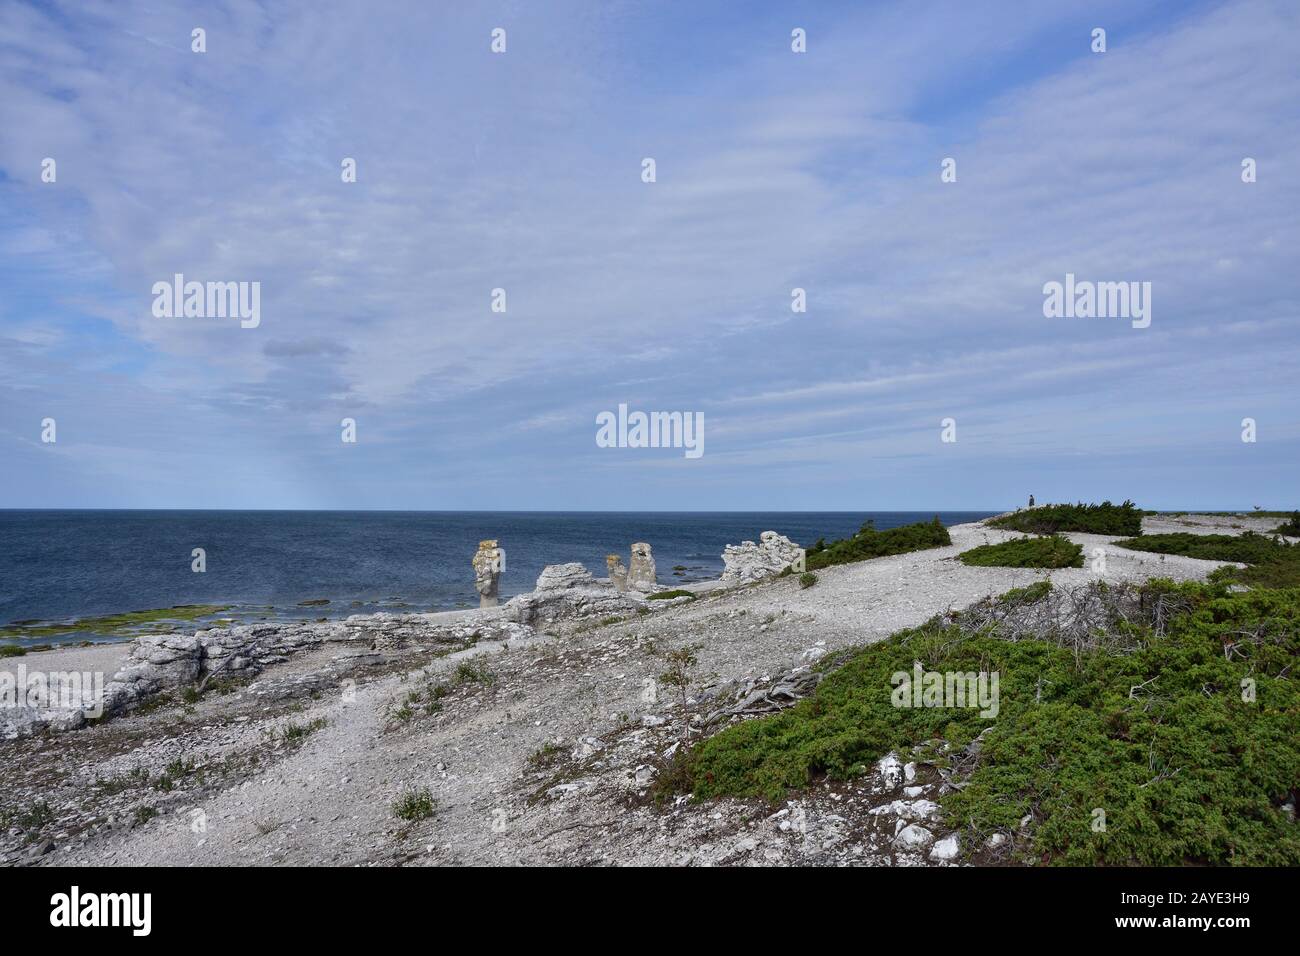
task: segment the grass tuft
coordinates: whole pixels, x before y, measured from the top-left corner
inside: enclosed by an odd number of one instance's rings
[[[436,806],[431,794],[427,788],[416,789],[408,788],[394,801],[392,808],[394,815],[403,820],[412,822],[426,819],[433,816]]]

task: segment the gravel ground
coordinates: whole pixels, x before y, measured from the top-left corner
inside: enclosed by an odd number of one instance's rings
[[[699,644],[699,671],[719,682],[763,681],[835,649],[875,640],[934,615],[1045,577],[1043,571],[966,567],[953,559],[961,550],[1017,536],[974,523],[953,527],[950,547],[823,569],[815,586],[804,590],[792,576],[728,591],[701,586],[699,599],[619,623],[582,627],[525,640],[486,643],[446,656],[422,646],[386,655],[338,646],[301,654],[264,672],[255,683],[187,705],[179,702],[79,731],[0,744],[0,862],[45,865],[320,865],[609,863],[906,865],[928,861],[927,856],[897,851],[892,836],[910,810],[871,811],[935,794],[936,778],[925,766],[911,766],[909,782],[883,771],[850,785],[821,785],[783,808],[742,801],[656,806],[646,797],[657,763],[683,733],[681,713],[655,685],[666,649]],[[1104,574],[1087,567],[1050,572],[1057,584],[1203,576],[1220,563],[1124,551],[1098,535],[1070,535],[1090,558],[1104,550]],[[1146,532],[1268,530],[1267,518],[1147,518]],[[0,666],[75,667],[92,653],[103,667],[120,649],[79,647],[6,660]],[[409,789],[429,791],[435,810],[426,819],[399,820],[392,803]]]

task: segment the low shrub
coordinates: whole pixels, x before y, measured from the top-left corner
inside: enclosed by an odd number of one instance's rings
[[[1141,534],[1142,512],[1129,500],[1118,506],[1106,500],[1100,504],[1053,504],[1023,510],[986,521],[990,526],[1033,534],[1055,534],[1063,532],[1074,532],[1132,536]]]
[[[1295,733],[1300,684],[1293,678],[1300,652],[1300,590],[1230,592],[1217,585],[1153,582],[1136,595],[1137,608],[1161,608],[1145,621],[1116,623],[1123,637],[1083,647],[1049,633],[1002,638],[996,625],[968,631],[941,618],[860,650],[826,676],[813,695],[779,714],[737,723],[694,746],[678,778],[699,798],[758,796],[778,801],[823,776],[846,778],[861,775],[890,750],[905,753],[937,737],[959,751],[982,733],[981,750],[964,786],[940,798],[948,825],[983,832],[1016,829],[1022,816],[1033,817],[1029,850],[1034,861],[1075,865],[1300,865],[1300,830],[1282,803],[1300,787],[1300,736]],[[896,706],[892,698],[899,672],[911,672],[918,661],[930,672],[994,672],[1000,675],[997,719],[985,719],[975,708]],[[1059,596],[1058,589],[1042,592],[1066,609],[1079,595]],[[1092,810],[1105,808],[1107,828],[1094,832]]]
[[[1209,576],[1212,581],[1244,584],[1256,587],[1277,588],[1300,587],[1300,545],[1252,532],[1239,535],[1177,533],[1146,535],[1115,542],[1116,546],[1132,550],[1246,564],[1246,568],[1225,567],[1216,570]]]
[[[821,539],[806,553],[806,570],[811,571],[835,565],[949,545],[952,541],[948,532],[936,515],[932,522],[920,522],[877,532],[873,520],[868,520],[853,537],[835,541],[828,545]]]
[[[971,566],[1025,568],[1079,568],[1083,566],[1083,547],[1064,538],[1053,536],[1038,537],[1023,537],[1000,543],[979,546],[961,553],[958,557],[964,564]]]
[[[1300,511],[1292,512],[1288,520],[1274,529],[1272,533],[1277,534],[1295,537],[1300,537]]]

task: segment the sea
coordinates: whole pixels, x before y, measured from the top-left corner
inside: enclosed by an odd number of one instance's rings
[[[994,512],[626,512],[581,512],[0,510],[0,636],[9,644],[123,640],[121,629],[101,629],[92,618],[187,605],[220,606],[210,619],[244,621],[289,618],[335,618],[359,613],[446,610],[478,606],[471,561],[480,539],[495,538],[507,554],[500,585],[502,599],[531,589],[547,564],[581,562],[598,577],[606,575],[605,555],[617,552],[627,565],[632,542],[650,542],[663,587],[717,577],[723,570],[722,549],[773,529],[802,545],[849,536],[870,518],[880,530],[937,517],[946,525],[979,520]],[[50,624],[68,625],[72,631],[54,636],[24,637],[27,628]],[[194,550],[203,549],[205,570],[194,571]]]

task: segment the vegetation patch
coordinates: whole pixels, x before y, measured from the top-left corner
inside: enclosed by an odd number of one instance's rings
[[[528,757],[528,766],[534,770],[543,770],[549,768],[568,752],[566,748],[553,742],[548,742]]]
[[[1075,532],[1114,535],[1141,535],[1142,512],[1129,500],[1118,506],[1106,500],[1100,504],[1063,504],[1047,505],[1023,510],[988,520],[987,524],[993,527],[1033,534],[1049,535],[1065,532]]]
[[[408,787],[394,802],[392,807],[394,815],[403,820],[413,822],[423,820],[433,816],[436,806],[431,794],[427,788],[416,789]]]
[[[278,737],[282,742],[290,744],[300,742],[326,726],[328,722],[325,718],[316,718],[306,723],[290,722],[279,732]]]
[[[817,583],[818,579],[817,575],[811,572],[803,572],[799,578],[799,582],[802,589],[806,589],[813,586]]]
[[[1082,546],[1056,536],[1024,537],[1000,543],[980,546],[961,553],[958,557],[964,564],[971,566],[1025,568],[1081,568],[1084,562]]]
[[[1288,542],[1281,538],[1247,532],[1240,535],[1178,533],[1147,535],[1115,542],[1117,546],[1132,550],[1163,554],[1171,554],[1209,560],[1238,562],[1249,566],[1245,568],[1223,567],[1210,574],[1211,581],[1243,584],[1255,587],[1278,588],[1300,588],[1300,545]]]
[[[477,683],[490,686],[496,683],[496,676],[485,667],[480,667],[468,661],[463,661],[458,666],[454,674],[454,681],[457,686],[469,683]]]
[[[877,532],[873,520],[868,520],[853,537],[835,541],[828,545],[821,538],[806,553],[806,569],[812,571],[831,566],[949,545],[952,543],[948,532],[936,515],[932,522],[921,522]]]
[[[55,813],[44,800],[37,800],[24,809],[14,809],[0,808],[0,830],[6,830],[12,827],[16,827],[24,831],[38,831],[55,819]]]
[[[698,596],[692,592],[682,589],[673,589],[654,593],[647,596],[647,600],[668,600],[683,597],[694,599]]]
[[[146,806],[137,807],[134,812],[133,818],[135,825],[139,826],[144,824],[158,815],[158,810],[152,806]]]
[[[1015,828],[1026,814],[1035,821],[1031,836],[1035,861],[1075,865],[1300,865],[1300,829],[1283,804],[1300,790],[1300,683],[1294,679],[1300,651],[1300,590],[1229,591],[1221,585],[1159,581],[1121,593],[1124,610],[1102,624],[1028,635],[1013,625],[1015,601],[1046,621],[1062,621],[1070,608],[1096,607],[1121,589],[1090,585],[1091,605],[1076,593],[1028,589],[994,602],[1005,623],[986,613],[972,627],[958,615],[937,619],[860,650],[825,677],[813,695],[779,714],[737,723],[694,746],[675,777],[698,797],[755,796],[778,800],[826,775],[842,779],[865,773],[879,757],[939,740],[963,748],[984,731],[978,760],[962,788],[940,798],[949,824],[984,833]],[[931,672],[999,673],[999,704],[996,718],[981,717],[978,708],[894,706],[896,676],[913,671],[915,661]],[[1106,829],[1093,829],[1097,807],[1105,811]]]
[[[1291,513],[1288,520],[1273,530],[1274,534],[1285,535],[1295,537],[1300,537],[1300,511],[1296,511]]]

